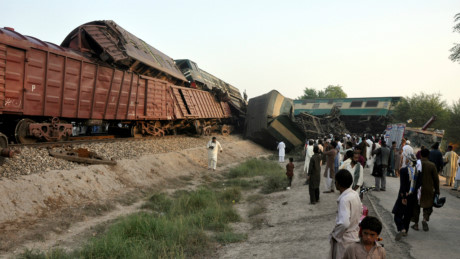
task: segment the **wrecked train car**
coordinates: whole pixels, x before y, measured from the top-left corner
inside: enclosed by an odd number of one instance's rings
[[[64,40],[60,46],[75,50],[89,58],[93,58],[100,61],[103,65],[110,65],[119,69],[168,81],[176,85],[183,86],[187,83],[187,80],[176,65],[173,59],[124,29],[113,21],[109,20],[100,20],[86,23],[73,30]]]
[[[284,141],[288,149],[291,149],[304,143],[305,135],[297,126],[293,120],[293,104],[291,99],[286,98],[277,91],[272,89],[269,93],[250,99],[248,105],[248,110],[245,123],[245,131],[244,136],[268,148],[275,148],[278,141]]]
[[[179,59],[174,61],[178,67],[183,74],[190,83],[191,87],[208,91],[212,92],[220,101],[228,102],[233,112],[238,118],[239,123],[244,124],[245,115],[246,113],[247,103],[241,94],[240,90],[232,85],[199,68],[197,64],[193,61],[188,59]]]
[[[329,114],[334,106],[340,108],[340,116],[342,121],[344,121],[346,129],[353,133],[362,133],[369,132],[373,133],[382,132],[391,119],[391,114],[396,104],[400,101],[401,97],[371,97],[367,98],[349,98],[327,99],[322,99],[294,100],[294,114],[297,115],[303,112],[306,112],[314,116],[323,117]]]
[[[199,133],[209,134],[213,130],[219,130],[227,134],[230,128],[222,124],[231,122],[231,113],[228,103],[219,101],[209,92],[175,85],[168,81],[137,73],[145,70],[154,73],[153,67],[147,66],[143,63],[134,61],[129,69],[122,69],[116,59],[106,64],[101,59],[102,52],[94,56],[89,49],[82,53],[75,49],[66,48],[15,32],[13,28],[0,29],[0,132],[5,134],[0,136],[3,143],[6,136],[11,140],[15,138],[18,143],[32,143],[39,140],[56,141],[67,139],[73,132],[75,125],[87,125],[101,129],[105,133],[112,128],[130,131],[132,136],[147,135],[161,136],[179,130],[192,129]],[[90,37],[85,33],[70,34],[76,37],[68,36],[69,42],[74,42],[76,47],[84,42],[77,39],[79,37]],[[96,54],[98,45],[92,41],[83,44],[91,44]],[[176,80],[185,79],[177,69]],[[126,59],[127,65],[135,55],[131,53]],[[162,72],[166,76],[168,69],[164,66]],[[172,71],[168,76],[173,77]]]

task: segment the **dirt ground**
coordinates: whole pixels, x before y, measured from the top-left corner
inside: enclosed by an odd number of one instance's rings
[[[313,259],[327,258],[330,246],[328,237],[334,226],[337,207],[336,200],[339,196],[339,192],[328,194],[322,193],[325,181],[321,178],[320,195],[320,202],[314,205],[309,204],[308,186],[304,185],[305,177],[303,170],[303,162],[296,162],[295,175],[291,189],[285,191],[262,196],[258,203],[263,203],[266,207],[265,211],[258,216],[258,221],[262,224],[247,224],[252,221],[249,215],[254,201],[244,201],[237,205],[237,209],[243,217],[243,222],[234,225],[235,229],[249,234],[246,242],[230,244],[222,247],[215,255],[219,258],[306,258]],[[396,244],[389,230],[384,229],[381,235],[383,243],[387,251],[387,258],[409,258],[407,251],[400,243]],[[380,217],[375,211],[380,209],[374,205],[366,194],[363,202],[369,209],[369,215]],[[369,174],[369,169],[365,169],[365,173]]]
[[[238,136],[219,137],[224,150],[218,157],[219,172],[207,171],[207,152],[205,148],[208,138],[203,138],[203,148],[186,149],[178,152],[148,155],[134,159],[119,160],[116,166],[97,165],[80,167],[69,171],[55,171],[23,176],[13,179],[0,179],[0,258],[10,258],[26,249],[46,250],[57,247],[70,250],[89,237],[103,231],[104,223],[108,223],[121,216],[138,211],[143,199],[154,192],[165,191],[173,192],[177,188],[190,188],[212,180],[213,176],[223,170],[250,157],[257,157],[271,153],[248,140],[243,140]]]
[[[148,155],[132,160],[120,160],[117,166],[85,166],[69,171],[53,171],[40,174],[23,176],[13,180],[0,179],[0,258],[12,258],[26,249],[37,249],[43,251],[55,248],[70,250],[79,246],[90,237],[99,234],[118,217],[139,211],[146,197],[155,192],[173,192],[177,189],[190,189],[218,178],[220,173],[250,157],[266,156],[274,153],[237,136],[231,136],[220,139],[225,152],[219,155],[218,170],[214,172],[207,170],[206,148],[197,148],[162,154]],[[247,241],[220,246],[217,250],[211,253],[211,258],[325,258],[329,250],[328,236],[335,222],[337,192],[330,194],[323,194],[323,178],[320,190],[320,202],[314,206],[309,204],[308,186],[304,185],[303,162],[296,162],[295,176],[290,190],[265,195],[255,190],[244,193],[243,199],[234,206],[241,216],[243,221],[232,225],[235,232],[247,234]],[[394,237],[384,230],[382,234],[389,258],[407,258],[407,253],[403,253],[401,247],[393,242]],[[378,206],[371,203],[372,199],[365,198],[364,203],[369,207],[371,216],[376,214],[375,210],[379,210]],[[203,137],[203,146],[209,141]]]

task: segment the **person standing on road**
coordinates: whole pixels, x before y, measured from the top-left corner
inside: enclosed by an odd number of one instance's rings
[[[410,156],[403,159],[407,159],[406,164],[407,166],[400,169],[400,186],[397,199],[393,208],[392,212],[394,215],[394,221],[396,225],[398,233],[395,238],[396,241],[399,241],[402,237],[407,235],[409,229],[410,221],[413,213],[414,207],[414,203],[418,201],[416,201],[415,184],[417,177],[418,173],[416,171],[415,167],[417,160],[415,156],[412,153]]]
[[[430,153],[427,149],[421,151],[422,160],[421,158],[421,171],[417,179],[417,183],[415,187],[415,190],[420,193],[419,203],[416,203],[414,207],[414,214],[413,221],[416,223],[411,227],[415,230],[419,230],[418,225],[420,214],[421,207],[423,209],[423,217],[422,224],[424,232],[430,230],[427,223],[429,220],[433,210],[433,206],[434,198],[435,194],[440,194],[439,187],[439,180],[438,173],[436,169],[436,165],[428,160]]]
[[[385,141],[382,141],[382,146],[371,152],[376,155],[373,169],[372,174],[374,176],[375,180],[375,191],[386,191],[386,175],[390,153],[390,149],[387,146]]]
[[[293,177],[294,175],[294,169],[295,167],[293,163],[293,157],[289,158],[289,162],[286,166],[286,173],[288,180],[288,185],[287,189],[289,190],[291,186]]]
[[[387,172],[387,176],[389,176],[396,177],[395,170],[395,155],[397,151],[396,148],[396,143],[394,140],[390,149],[389,163]]]
[[[458,187],[460,187],[460,157],[458,160],[457,166],[457,170],[455,178],[454,188],[453,189],[458,191]],[[460,196],[456,196],[459,198],[460,198]]]
[[[433,145],[429,155],[429,161],[433,162],[435,165],[438,173],[440,173],[442,172],[443,164],[443,157],[441,151],[439,151],[439,144],[438,142]]]
[[[351,189],[353,178],[351,174],[348,170],[343,169],[338,171],[335,177],[335,186],[340,192],[339,198],[337,199],[338,207],[336,218],[335,226],[329,237],[331,247],[329,255],[329,258],[336,259],[342,259],[347,247],[352,244],[359,241],[359,221],[362,214],[362,206],[359,194]]]
[[[446,178],[446,184],[443,185],[445,186],[452,186],[457,169],[458,162],[457,164],[457,162],[459,157],[458,156],[453,150],[453,148],[450,144],[448,147],[448,152],[446,152],[443,158],[446,163],[445,167],[444,168],[444,175]],[[456,188],[452,189],[455,190]]]
[[[211,169],[215,171],[217,163],[217,158],[219,150],[221,153],[223,150],[220,143],[216,140],[216,137],[212,137],[212,139],[207,143],[208,155],[208,170],[212,170]]]
[[[345,169],[349,171],[352,175],[353,179],[352,189],[357,192],[360,193],[360,189],[363,184],[363,174],[364,170],[362,166],[358,161],[360,154],[359,152],[355,151],[349,160],[348,160],[342,164],[342,166],[338,169]]]
[[[309,166],[311,157],[314,155],[314,151],[313,140],[309,140],[308,145],[305,151],[306,154],[305,155],[304,172],[309,172]]]
[[[309,188],[310,204],[314,204],[318,202],[319,202],[319,189],[321,177],[320,172],[321,174],[321,156],[319,152],[319,147],[315,145],[313,149],[314,154],[311,158],[309,164],[307,178],[308,183],[309,181]]]
[[[325,193],[333,193],[334,191],[333,186],[335,174],[334,167],[335,158],[337,155],[336,144],[337,146],[336,142],[332,142],[331,144],[331,148],[327,151],[323,153],[326,157],[326,167],[323,175],[326,179],[325,183],[326,187],[326,191],[323,192]]]
[[[285,152],[285,147],[286,147],[284,142],[282,141],[281,140],[278,144],[277,148],[279,153],[279,162],[282,163],[284,162]]]

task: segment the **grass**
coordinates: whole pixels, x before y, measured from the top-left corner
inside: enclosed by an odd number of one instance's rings
[[[68,253],[61,250],[55,250],[44,252],[29,250],[22,254],[19,258],[174,258],[199,257],[205,254],[215,242],[224,243],[238,242],[245,239],[245,235],[232,232],[229,223],[239,221],[240,217],[232,207],[233,203],[241,200],[241,189],[237,187],[226,188],[225,190],[217,191],[202,187],[195,191],[181,191],[170,197],[165,194],[154,194],[142,207],[145,211],[124,217],[107,229],[105,233],[92,239],[80,249]],[[216,234],[210,237],[206,231],[211,231]]]
[[[250,159],[232,169],[225,175],[225,179],[209,185],[211,187],[202,187],[194,191],[188,191],[180,190],[169,196],[161,193],[153,194],[142,207],[144,211],[121,218],[99,235],[90,239],[82,248],[69,252],[57,249],[45,252],[34,250],[27,250],[18,258],[172,258],[203,257],[208,256],[216,242],[224,244],[246,240],[247,234],[233,233],[229,224],[241,220],[232,205],[242,199],[242,189],[260,188],[262,193],[268,193],[285,189],[287,183],[283,168],[278,163],[264,159]],[[258,222],[262,224],[263,220],[256,216],[266,211],[263,204],[259,204],[260,194],[247,197],[246,202],[253,201],[254,205],[249,212],[254,224]]]

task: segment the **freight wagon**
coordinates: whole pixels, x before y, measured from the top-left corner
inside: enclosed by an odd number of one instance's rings
[[[72,124],[96,125],[109,127],[129,128],[135,137],[141,134],[162,135],[167,131],[171,132],[191,127],[200,132],[208,133],[213,129],[219,129],[228,133],[228,129],[221,124],[232,116],[227,102],[218,101],[208,92],[174,85],[173,82],[186,82],[179,70],[173,71],[175,66],[168,67],[164,62],[158,61],[165,67],[156,69],[146,65],[148,59],[133,60],[131,56],[117,59],[125,61],[116,62],[116,49],[112,54],[112,63],[103,62],[92,53],[81,53],[73,49],[63,47],[28,36],[22,35],[9,28],[2,28],[0,34],[0,132],[20,143],[30,143],[39,140],[55,141],[67,138],[72,134]],[[89,38],[88,34],[76,33],[64,40],[71,46],[84,48],[86,43],[81,38]],[[98,55],[105,57],[110,54],[105,52]],[[89,50],[94,48],[95,41],[87,41],[94,45]],[[151,77],[156,75],[168,80]],[[4,140],[6,136],[2,135],[0,141]]]

